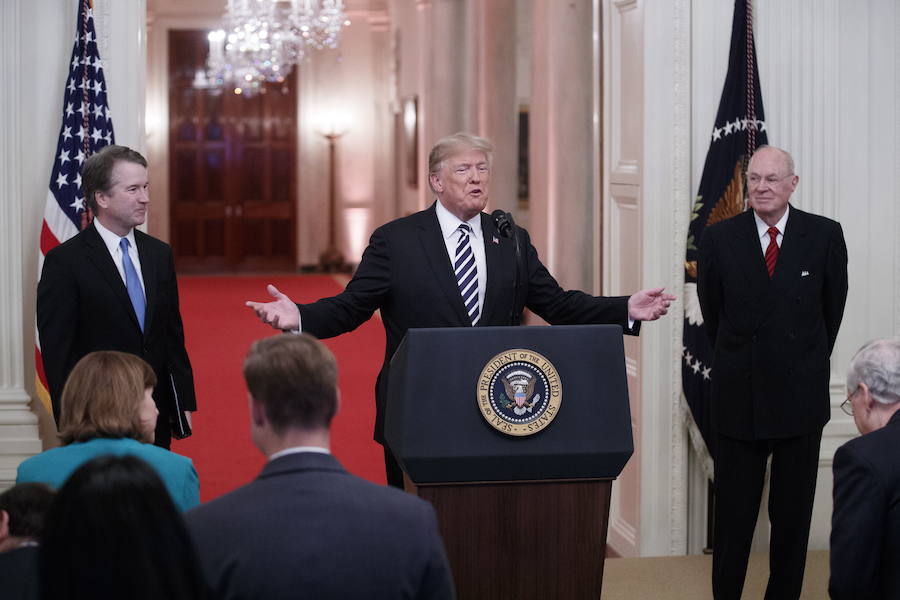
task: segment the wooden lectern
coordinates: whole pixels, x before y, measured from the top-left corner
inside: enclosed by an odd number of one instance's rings
[[[431,502],[436,510],[460,599],[600,598],[608,523],[611,484],[633,452],[633,447],[621,327],[596,325],[584,326],[410,329],[391,361],[385,429],[386,441],[406,474],[407,490]],[[536,434],[514,436],[499,430],[507,425],[491,425],[484,415],[486,405],[513,407],[512,419],[522,431],[537,408],[555,392],[559,403],[550,422],[535,420]],[[520,397],[501,385],[503,377],[512,385],[535,377],[540,384]],[[544,375],[523,363],[538,364],[549,363]]]

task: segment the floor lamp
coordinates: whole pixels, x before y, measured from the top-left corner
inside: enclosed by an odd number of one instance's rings
[[[319,261],[320,270],[324,272],[334,272],[343,270],[345,266],[344,258],[336,243],[336,155],[336,142],[345,132],[333,132],[319,132],[327,139],[329,146],[329,235],[327,248],[320,254]]]

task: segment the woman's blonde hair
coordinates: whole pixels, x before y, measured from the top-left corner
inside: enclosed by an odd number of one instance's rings
[[[131,354],[114,351],[97,351],[84,356],[74,367],[65,384],[61,399],[61,412],[59,424],[59,436],[63,444],[86,441],[98,437],[133,438],[143,442],[149,442],[141,424],[140,407],[146,389],[155,387],[157,379],[152,369],[143,359]]]

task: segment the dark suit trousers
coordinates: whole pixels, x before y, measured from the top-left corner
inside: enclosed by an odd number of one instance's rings
[[[770,576],[765,596],[767,600],[799,598],[802,588],[817,473],[822,431],[818,430],[812,434],[784,439],[745,441],[718,434],[715,465],[715,502],[712,585],[715,600],[740,600],[763,488],[768,456],[772,456],[768,510],[771,527],[770,552]]]

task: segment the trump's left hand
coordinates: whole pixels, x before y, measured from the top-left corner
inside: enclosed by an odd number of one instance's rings
[[[672,301],[677,298],[673,295],[664,293],[664,288],[654,288],[639,291],[632,295],[628,300],[628,314],[630,318],[636,321],[651,321],[656,320],[667,313],[668,308]]]

